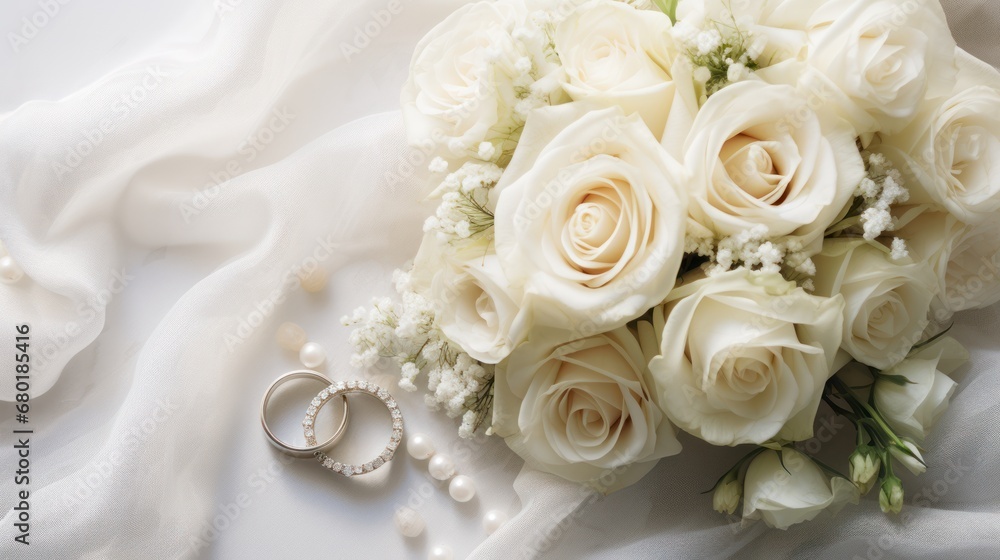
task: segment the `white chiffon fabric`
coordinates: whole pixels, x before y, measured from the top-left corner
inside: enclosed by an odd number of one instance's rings
[[[711,510],[711,496],[700,494],[743,453],[684,438],[685,451],[662,462],[638,484],[604,498],[528,468],[496,438],[458,439],[456,423],[426,409],[420,396],[396,389],[391,370],[365,374],[351,369],[342,316],[375,296],[391,294],[390,272],[414,255],[426,206],[419,204],[426,155],[405,147],[397,99],[413,48],[423,34],[463,2],[455,0],[228,1],[203,39],[118,70],[61,101],[26,103],[0,120],[0,237],[27,275],[19,284],[0,288],[0,419],[4,433],[0,456],[0,558],[423,558],[435,543],[449,544],[458,558],[1000,558],[1000,315],[997,308],[960,315],[953,334],[972,351],[951,407],[927,441],[929,469],[922,477],[906,477],[906,515],[888,518],[879,511],[876,492],[841,513],[782,531],[736,524]],[[299,322],[330,354],[324,371],[337,380],[366,375],[390,388],[401,403],[409,432],[425,432],[477,482],[478,496],[468,504],[455,503],[419,462],[400,452],[385,474],[351,480],[326,472],[310,460],[289,460],[268,446],[257,421],[259,399],[267,384],[298,361],[274,343],[274,330],[284,320]],[[33,359],[31,417],[31,546],[15,544],[14,430],[13,383],[14,324],[31,324]],[[1000,64],[996,38],[1000,9],[990,0],[944,1],[960,46],[994,65]],[[374,454],[387,436],[376,408],[358,403],[343,454]],[[416,509],[428,524],[423,537],[406,540],[392,528],[393,511],[402,504]],[[305,386],[277,412],[279,429],[292,440],[302,414],[301,405],[318,386]],[[305,293],[294,281],[296,270],[317,262],[332,274],[323,294]],[[844,441],[809,443],[843,468],[854,429],[834,423]],[[479,522],[489,509],[505,510],[512,520],[490,537]]]

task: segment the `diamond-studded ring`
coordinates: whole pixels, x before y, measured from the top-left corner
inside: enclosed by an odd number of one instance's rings
[[[349,409],[347,399],[343,398],[344,407],[343,414],[340,424],[333,436],[321,443],[317,443],[316,438],[307,438],[309,447],[297,447],[283,441],[274,434],[268,426],[266,413],[269,400],[279,386],[290,380],[302,378],[319,381],[324,384],[332,383],[327,377],[318,372],[310,370],[294,370],[281,376],[272,383],[265,392],[261,402],[260,419],[264,432],[271,444],[284,453],[296,457],[304,458],[314,456],[316,452],[330,447],[338,441],[346,429]]]
[[[403,431],[402,415],[394,399],[386,390],[374,384],[364,381],[340,381],[332,384],[321,392],[312,402],[303,421],[303,427],[307,443],[312,446],[316,444],[315,434],[312,427],[319,410],[329,401],[339,396],[345,396],[350,393],[357,393],[375,398],[384,404],[392,416],[393,428],[389,443],[381,454],[373,460],[361,465],[351,465],[334,460],[321,451],[315,453],[316,458],[324,467],[348,477],[372,472],[391,460],[402,439]]]

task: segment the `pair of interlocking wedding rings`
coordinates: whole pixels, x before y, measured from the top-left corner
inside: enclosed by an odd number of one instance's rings
[[[402,415],[396,402],[386,390],[372,383],[361,380],[343,381],[333,382],[321,373],[310,370],[295,370],[282,375],[271,384],[265,392],[261,401],[260,414],[261,424],[269,442],[282,452],[295,457],[305,457],[314,456],[326,468],[348,477],[372,472],[391,460],[402,439],[403,431]],[[348,424],[349,412],[348,395],[353,393],[363,394],[378,400],[387,408],[392,418],[392,433],[389,443],[381,454],[373,460],[360,465],[349,464],[334,460],[325,453],[334,447],[342,437]],[[307,447],[300,447],[286,443],[274,434],[267,423],[267,406],[277,388],[287,382],[296,379],[309,379],[321,382],[326,386],[309,404],[302,425]],[[325,441],[317,442],[314,427],[316,416],[323,405],[339,397],[343,403],[343,412],[340,423],[333,435]]]

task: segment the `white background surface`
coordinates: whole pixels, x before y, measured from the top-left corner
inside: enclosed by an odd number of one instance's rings
[[[341,41],[384,3],[276,3],[234,2],[237,11],[220,16],[205,0],[72,0],[15,54],[7,36],[41,9],[37,2],[19,0],[0,4],[0,115],[33,100],[65,100],[57,106],[31,103],[0,128],[0,152],[13,169],[28,169],[39,153],[57,158],[126,86],[116,70],[151,56],[191,71],[157,89],[68,181],[55,184],[50,177],[21,178],[16,221],[0,207],[12,248],[39,288],[19,287],[19,302],[4,302],[3,327],[66,301],[85,302],[104,289],[112,271],[124,267],[135,280],[111,298],[106,313],[58,351],[73,358],[52,390],[35,401],[33,557],[42,558],[300,558],[424,558],[431,543],[446,542],[463,558],[486,538],[478,519],[490,507],[516,514],[523,506],[512,485],[521,463],[500,441],[463,442],[454,437],[455,424],[427,411],[417,395],[397,394],[409,429],[429,432],[480,485],[480,497],[468,504],[457,504],[409,457],[401,454],[385,477],[372,483],[342,480],[305,461],[287,462],[265,444],[256,424],[258,396],[276,375],[298,364],[271,341],[274,326],[295,319],[333,355],[333,376],[358,375],[345,367],[346,334],[337,319],[373,295],[389,294],[388,273],[413,253],[419,216],[403,193],[372,192],[384,207],[365,206],[365,191],[380,175],[353,168],[367,152],[384,160],[400,157],[398,120],[393,114],[353,120],[393,109],[415,40],[460,2],[422,2],[390,27],[354,65],[329,64]],[[889,557],[996,556],[983,548],[1000,526],[998,466],[979,465],[909,523],[884,520],[874,500],[788,532],[731,528],[710,509],[710,496],[699,495],[739,454],[686,440],[686,453],[662,463],[643,483],[593,504],[557,480],[525,474],[518,483],[526,514],[477,552],[484,558],[519,558],[530,547],[556,558],[711,558],[742,550],[746,557],[864,557],[879,534],[891,535],[890,546],[872,549]],[[972,348],[975,362],[937,439],[939,463],[907,489],[930,489],[947,475],[947,461],[971,461],[980,445],[999,448],[996,424],[997,312],[966,315],[955,334]],[[326,263],[335,274],[326,295],[293,292],[254,337],[229,355],[217,336],[248,315],[270,288],[252,279],[274,278],[312,250],[317,235],[347,230],[346,239],[370,243],[341,253]],[[961,46],[997,65],[1000,61],[996,40],[1000,9],[988,0],[944,2]],[[205,177],[235,158],[245,171],[191,228],[175,231],[156,212],[173,210],[206,182]],[[284,105],[297,115],[291,128],[250,163],[235,149]],[[346,459],[360,458],[379,448],[385,435],[376,409],[359,410]],[[427,536],[408,543],[391,528],[391,512],[400,503],[414,504],[428,522]],[[20,558],[23,550],[10,548],[9,517],[0,529],[0,557]],[[0,512],[10,509],[11,482],[0,478]],[[153,417],[152,435],[137,438],[129,431]],[[278,425],[293,434],[301,413],[288,413]],[[0,434],[13,426],[10,407],[3,403]],[[190,547],[193,533],[210,536],[206,547]],[[87,226],[104,221],[114,225],[108,232]],[[167,409],[166,421],[156,422],[156,406]],[[7,465],[12,458],[6,442],[0,456]],[[116,450],[131,459],[112,462]],[[372,222],[358,225],[356,213]]]

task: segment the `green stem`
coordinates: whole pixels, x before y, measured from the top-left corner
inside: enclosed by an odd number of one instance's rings
[[[904,443],[894,432],[874,407],[869,404],[858,399],[856,394],[842,381],[834,377],[829,381],[835,386],[851,407],[857,411],[862,410],[866,413],[864,416],[871,419],[875,422],[882,433],[889,438],[890,442],[901,447],[905,447]]]

